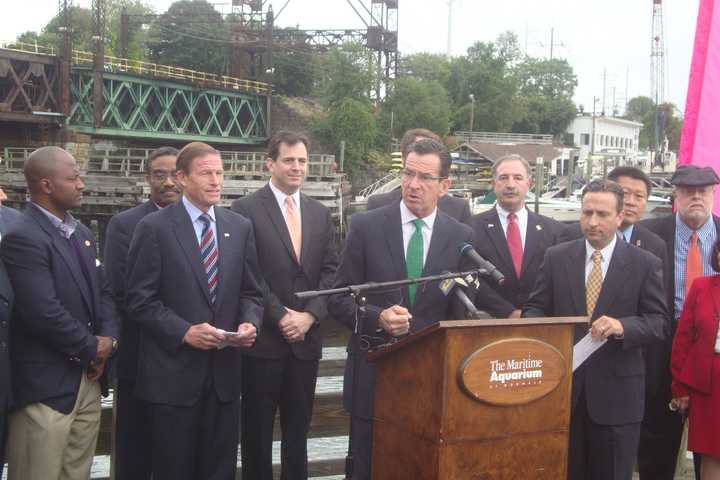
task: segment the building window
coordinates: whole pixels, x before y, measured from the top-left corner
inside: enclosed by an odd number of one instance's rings
[[[581,144],[586,146],[590,145],[590,134],[583,133],[582,135],[581,133]]]

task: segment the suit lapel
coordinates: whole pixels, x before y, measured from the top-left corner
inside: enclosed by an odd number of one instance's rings
[[[95,303],[94,299],[99,299],[100,293],[99,286],[97,282],[97,276],[92,274],[97,267],[96,262],[96,254],[95,245],[92,239],[85,237],[81,229],[77,228],[75,232],[77,240],[80,245],[80,249],[82,260],[85,265],[89,276],[88,281],[90,285],[91,293],[91,302],[90,306],[92,310]]]
[[[310,213],[309,201],[307,197],[301,193],[300,196],[300,204],[301,226],[302,237],[301,248],[301,263],[306,260],[309,253],[310,242],[309,241],[312,231],[312,226],[311,224],[312,220]]]
[[[622,289],[628,274],[632,271],[630,258],[628,254],[629,247],[625,242],[618,238],[608,268],[597,302],[595,312],[607,312],[617,295]]]
[[[179,243],[187,258],[195,277],[199,284],[207,302],[211,304],[207,282],[207,275],[202,265],[199,244],[190,217],[181,201],[169,207],[173,209],[174,232]]]
[[[565,260],[565,266],[569,285],[567,290],[571,295],[575,310],[578,315],[585,315],[586,309],[585,274],[585,258],[586,254],[585,247],[585,238],[579,240],[575,240],[572,246],[570,253]]]
[[[218,253],[219,257],[218,262],[218,289],[215,304],[216,307],[221,304],[222,296],[225,292],[227,285],[230,282],[225,281],[227,275],[231,270],[234,260],[231,256],[228,246],[228,242],[233,241],[238,241],[238,239],[231,239],[229,229],[229,222],[227,217],[227,213],[223,208],[216,206],[214,210],[216,219]]]
[[[528,217],[524,247],[523,252],[522,269],[521,274],[524,274],[537,250],[540,242],[541,232],[542,227],[541,226],[539,216],[532,212],[528,212]]]
[[[386,208],[384,223],[382,230],[385,234],[385,238],[395,274],[395,279],[407,279],[407,270],[405,261],[403,237],[402,232],[402,222],[399,205],[394,204]],[[403,304],[408,306],[407,288],[402,288]]]
[[[438,209],[434,225],[427,257],[424,266],[422,275],[427,276],[435,273],[439,273],[442,268],[442,264],[443,260],[447,261],[447,256],[442,255],[450,240],[449,235],[446,234],[447,230],[447,218]]]
[[[73,278],[79,289],[88,309],[91,314],[93,313],[92,298],[89,286],[82,272],[75,254],[68,240],[62,236],[56,227],[52,225],[44,213],[37,208],[33,204],[29,204],[28,211],[39,224],[44,231],[48,234],[52,241],[53,246],[58,252],[70,271]]]
[[[265,185],[260,191],[259,195],[263,206],[265,209],[271,222],[277,231],[288,253],[295,262],[297,261],[288,228],[275,196],[269,186]],[[301,228],[303,228],[303,233],[306,220],[305,216],[301,211]],[[303,242],[301,249],[302,256],[302,249],[307,242]]]
[[[499,268],[504,272],[512,272],[511,276],[516,277],[514,265],[508,248],[507,241],[495,206],[493,207],[490,214],[485,220],[485,228],[501,260],[505,264],[503,268]]]

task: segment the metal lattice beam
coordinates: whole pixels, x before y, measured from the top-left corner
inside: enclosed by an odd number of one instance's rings
[[[101,126],[93,128],[93,109],[92,96],[94,79],[91,71],[83,69],[73,69],[71,88],[73,102],[69,122],[70,126],[77,131],[112,136],[178,140],[185,141],[198,140],[217,143],[254,144],[265,142],[267,135],[267,124],[266,119],[267,97],[241,92],[232,92],[217,90],[201,90],[179,83],[151,80],[120,74],[105,74],[103,80],[103,108]]]
[[[19,114],[32,114],[32,112],[50,112],[57,113],[59,109],[57,94],[57,68],[54,62],[38,57],[12,52],[4,52],[0,61],[0,112]]]

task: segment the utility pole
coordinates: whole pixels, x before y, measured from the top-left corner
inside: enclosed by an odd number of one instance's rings
[[[603,85],[602,104],[602,108],[601,115],[605,117],[606,109],[606,94],[607,74],[607,70],[608,69],[604,68],[603,73]]]
[[[470,119],[470,132],[474,132],[474,128],[475,106],[475,99],[474,94],[470,93],[469,98],[471,102]]]
[[[61,25],[60,30],[62,34],[62,43],[60,51],[60,67],[59,72],[60,94],[60,110],[67,118],[70,114],[71,105],[70,94],[70,75],[72,55],[72,23],[71,16],[72,0],[59,0],[59,12],[61,16]]]
[[[454,0],[447,0],[448,10],[447,35],[446,55],[449,57],[452,55],[452,24],[453,6]]]
[[[595,152],[595,141],[596,133],[595,135],[596,125],[596,105],[598,101],[598,98],[594,96],[593,99],[592,128],[591,126],[591,143],[590,154],[587,159],[586,164],[586,175],[588,182],[591,178],[592,174],[592,165],[593,159]]]
[[[93,116],[93,124],[94,128],[98,128],[102,127],[102,114],[104,109],[103,94],[104,53],[105,33],[106,5],[104,0],[92,0],[92,7],[93,22],[94,62],[93,89],[93,103],[94,107]]]
[[[549,45],[544,45],[541,41],[539,44],[541,48],[545,48],[549,46],[550,50],[550,55],[549,59],[552,61],[554,58],[554,47],[557,46],[561,47],[565,47],[565,44],[561,42],[555,42],[554,28],[555,27],[551,28],[551,34],[550,41]],[[527,51],[527,46],[526,49]]]

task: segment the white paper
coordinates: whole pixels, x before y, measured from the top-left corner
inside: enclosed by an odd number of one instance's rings
[[[220,342],[220,344],[216,347],[218,350],[223,349],[227,347],[234,346],[229,341],[230,338],[238,335],[238,333],[236,332],[228,332],[221,329],[218,329],[219,332],[225,336],[224,340]]]
[[[607,341],[606,339],[600,340],[594,340],[589,332],[578,343],[574,345],[573,352],[573,372],[581,365],[598,349]]]

